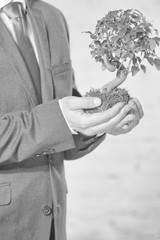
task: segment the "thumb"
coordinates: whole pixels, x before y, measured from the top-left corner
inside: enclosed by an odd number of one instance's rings
[[[85,109],[95,108],[101,105],[101,99],[96,97],[78,97],[74,98],[74,102],[73,100],[71,106],[72,110]]]

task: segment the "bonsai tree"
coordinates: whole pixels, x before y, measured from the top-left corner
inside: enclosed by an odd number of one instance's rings
[[[121,10],[111,11],[100,20],[98,20],[95,28],[95,32],[88,31],[92,40],[92,42],[89,46],[91,50],[91,54],[96,62],[100,62],[103,70],[107,70],[111,72],[115,72],[116,76],[114,80],[108,83],[99,89],[91,89],[90,92],[86,93],[86,96],[99,96],[102,100],[102,104],[99,108],[92,110],[88,110],[89,112],[96,111],[101,111],[107,109],[111,107],[116,103],[120,101],[128,102],[130,98],[128,92],[124,89],[117,87],[124,82],[130,73],[134,76],[141,70],[145,73],[146,71],[145,61],[146,59],[151,66],[155,66],[157,70],[160,70],[160,58],[156,54],[156,48],[160,43],[160,39],[158,36],[158,30],[154,28],[152,24],[146,21],[145,17],[138,10],[130,9],[127,10]]]

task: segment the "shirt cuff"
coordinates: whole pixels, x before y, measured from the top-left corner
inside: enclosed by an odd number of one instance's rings
[[[67,120],[64,114],[63,109],[61,103],[61,99],[58,100],[61,111],[66,122],[72,134],[73,134],[77,135],[78,133],[74,130],[72,129]]]

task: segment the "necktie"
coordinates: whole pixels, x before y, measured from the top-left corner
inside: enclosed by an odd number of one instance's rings
[[[21,2],[11,2],[3,8],[3,12],[12,20],[12,22],[16,37],[18,47],[26,65],[30,74],[36,93],[39,101],[41,101],[41,97],[40,76],[40,72],[36,57],[31,43],[27,35],[26,15],[23,6]]]

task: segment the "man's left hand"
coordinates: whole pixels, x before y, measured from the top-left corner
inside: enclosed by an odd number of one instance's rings
[[[128,103],[131,109],[123,120],[118,124],[117,128],[110,132],[109,133],[109,134],[114,135],[124,134],[129,132],[139,124],[140,120],[144,115],[144,113],[141,105],[138,99],[134,98],[132,98]]]

